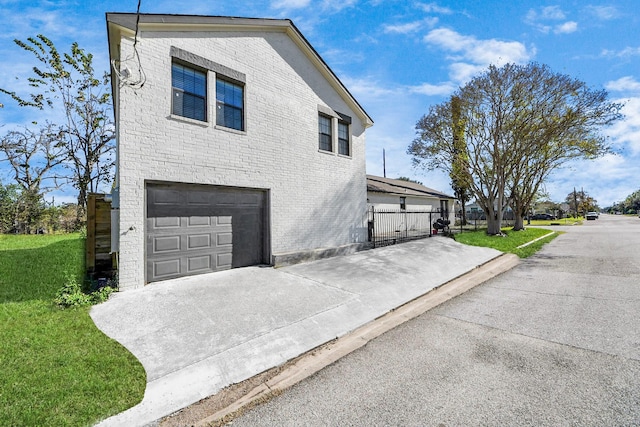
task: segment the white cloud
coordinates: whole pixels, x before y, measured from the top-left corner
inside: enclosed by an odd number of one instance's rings
[[[541,32],[546,34],[552,31],[556,34],[564,34],[576,32],[578,28],[578,23],[574,21],[567,21],[563,23],[557,24],[554,22],[564,20],[566,16],[565,12],[558,6],[549,6],[538,9],[530,9],[525,16],[525,23],[532,26]]]
[[[341,80],[353,95],[360,100],[373,99],[393,95],[398,93],[398,89],[393,89],[383,85],[380,85],[377,81],[366,78],[353,79],[353,78],[346,77],[341,79]]]
[[[312,3],[311,0],[275,0],[271,2],[271,8],[274,9],[290,10],[303,9],[311,6],[316,7],[317,3]],[[338,12],[346,8],[351,7],[356,4],[359,0],[323,0],[320,4],[320,10],[327,11],[333,13]]]
[[[640,56],[640,47],[632,48],[634,47],[626,47],[619,51],[605,49],[601,52],[601,56],[605,57],[609,57],[628,58],[635,56]]]
[[[636,81],[633,76],[626,76],[619,79],[605,83],[605,88],[610,91],[625,92],[629,92],[640,93],[640,82]]]
[[[501,66],[507,63],[525,63],[535,55],[535,51],[529,51],[524,44],[514,41],[503,41],[495,39],[480,40],[473,36],[466,36],[449,29],[441,28],[430,31],[425,37],[424,41],[451,53],[449,59],[453,61],[450,67],[450,77],[457,82],[463,82],[492,64],[497,66]]]
[[[558,202],[564,201],[567,195],[575,188],[580,192],[582,189],[597,200],[600,207],[609,206],[615,202],[623,199],[638,188],[631,188],[638,185],[636,178],[640,172],[640,165],[636,159],[632,159],[618,155],[610,154],[594,160],[583,160],[573,162],[554,172],[546,186],[553,200]]]
[[[306,7],[310,4],[310,0],[276,0],[271,3],[271,7],[275,9],[298,9]]]
[[[451,14],[454,12],[449,8],[440,6],[435,3],[432,3],[424,4],[421,3],[417,5],[421,10],[427,13]]]
[[[456,89],[455,85],[449,82],[445,82],[437,85],[426,83],[416,86],[410,87],[410,92],[430,96],[445,96],[450,94]]]
[[[354,5],[359,1],[357,0],[323,0],[322,7],[323,5],[323,9],[332,11],[333,12],[337,12]]]
[[[386,33],[393,33],[406,34],[416,32],[420,30],[426,26],[433,27],[438,22],[438,18],[429,18],[421,20],[410,22],[409,23],[393,25],[387,24],[383,25],[383,31]]]
[[[548,6],[542,8],[538,11],[531,9],[527,12],[526,19],[527,23],[533,23],[537,22],[541,20],[562,20],[566,17],[565,13],[561,10],[559,6]]]
[[[554,29],[554,33],[559,34],[566,34],[575,32],[578,28],[578,26],[577,22],[573,21],[568,21],[564,23],[555,27]]]
[[[620,12],[616,8],[612,6],[595,6],[591,5],[586,8],[587,11],[601,20],[610,20],[618,18],[620,16]]]
[[[621,111],[624,116],[624,118],[616,123],[606,130],[606,134],[612,139],[612,145],[625,151],[629,150],[634,156],[640,155],[640,97],[633,97],[626,99],[619,100],[616,102],[622,102],[624,105]]]

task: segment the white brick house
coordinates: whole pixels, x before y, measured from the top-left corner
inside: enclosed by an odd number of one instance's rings
[[[330,252],[354,250],[367,240],[366,217],[365,129],[373,124],[371,119],[290,20],[171,15],[141,15],[136,25],[136,14],[108,13],[107,18],[110,57],[113,65],[112,81],[117,137],[117,177],[113,200],[114,234],[112,248],[117,251],[120,289],[136,288],[152,281],[254,264],[277,264]]]

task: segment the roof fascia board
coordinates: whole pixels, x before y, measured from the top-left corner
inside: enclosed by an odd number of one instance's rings
[[[373,121],[362,107],[297,28],[291,20],[285,19],[242,18],[194,15],[164,15],[142,14],[140,18],[139,27],[147,31],[204,31],[208,30],[225,31],[255,31],[284,32],[290,37],[336,91],[340,93],[351,109],[356,112],[366,128],[373,126]],[[121,30],[121,35],[127,34],[133,36],[135,32],[136,22],[136,15],[125,13],[106,13],[108,26],[117,25]]]

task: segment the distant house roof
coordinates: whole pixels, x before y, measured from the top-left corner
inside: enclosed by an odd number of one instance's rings
[[[380,177],[371,175],[367,175],[367,192],[373,192],[384,193],[405,196],[425,196],[446,199],[454,199],[456,198],[441,192],[416,183],[402,180]]]

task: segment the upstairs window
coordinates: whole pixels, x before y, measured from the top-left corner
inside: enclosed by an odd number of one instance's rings
[[[349,123],[340,120],[338,122],[338,154],[347,156],[351,156],[350,150]]]
[[[217,105],[216,122],[217,125],[242,131],[244,130],[244,89],[241,85],[219,78],[216,81],[216,101]]]
[[[321,114],[319,116],[319,149],[325,151],[332,152],[332,122],[331,118]]]
[[[206,121],[206,74],[203,72],[178,63],[172,63],[172,114],[201,121]]]

